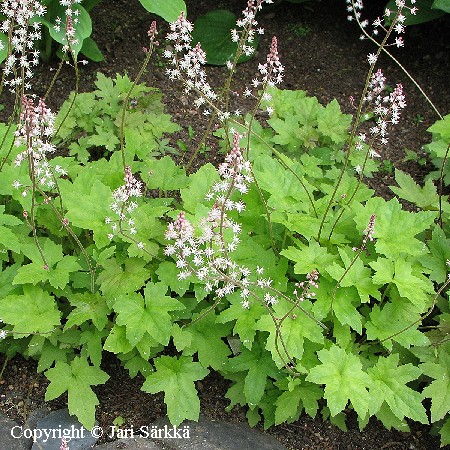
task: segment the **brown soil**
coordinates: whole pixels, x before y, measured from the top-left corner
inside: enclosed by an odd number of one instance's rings
[[[374,49],[371,43],[358,41],[359,32],[355,24],[347,22],[344,2],[323,0],[301,4],[282,3],[265,8],[258,20],[265,30],[255,59],[241,65],[233,89],[241,93],[256,72],[258,63],[264,60],[272,35],[278,35],[281,59],[287,70],[282,88],[302,89],[326,103],[337,97],[344,112],[353,112],[348,100],[350,95],[357,97],[362,87],[368,67],[365,56]],[[92,11],[94,36],[105,57],[105,61],[80,67],[80,91],[92,90],[96,71],[112,76],[125,71],[132,77],[136,75],[143,59],[142,46],[146,45],[147,31],[152,18],[136,0],[110,0],[101,3]],[[439,448],[438,439],[429,435],[429,427],[412,424],[412,433],[389,432],[378,422],[372,419],[364,431],[360,432],[353,415],[349,413],[349,432],[344,433],[327,422],[305,416],[295,423],[273,427],[267,430],[291,449],[408,449],[427,450]],[[450,111],[450,88],[448,84],[450,62],[449,19],[445,19],[409,29],[406,36],[406,48],[394,52],[428,94],[443,115]],[[423,156],[422,146],[431,139],[426,130],[438,117],[413,85],[395,64],[383,57],[380,64],[391,85],[402,81],[407,95],[407,106],[400,124],[392,131],[389,146],[382,150],[382,159],[391,160],[394,166],[409,172],[419,183],[430,169],[430,164],[424,167],[413,161],[404,162],[404,148],[412,150]],[[143,379],[130,380],[128,374],[113,357],[106,356],[104,368],[112,376],[106,385],[97,389],[100,402],[98,417],[101,425],[108,427],[119,414],[126,420],[126,425],[145,425],[166,413],[162,395],[148,395],[140,391]],[[47,382],[43,375],[37,375],[35,362],[16,358],[7,364],[0,385],[0,409],[15,419],[23,421],[29,411],[44,404],[44,395]],[[194,109],[180,87],[165,80],[163,58],[157,53],[143,80],[163,91],[168,109],[178,123],[186,129],[190,124],[197,132],[192,148],[205,126],[203,117]],[[210,418],[231,421],[245,421],[245,410],[235,408],[230,414],[224,411],[228,401],[223,397],[228,386],[217,375],[213,374],[198,384],[203,414]],[[188,16],[192,22],[201,14],[214,8],[230,9],[237,14],[245,7],[246,1],[231,1],[187,0]],[[56,110],[74,87],[73,71],[65,67],[48,102]],[[34,79],[35,93],[42,96],[53,74],[47,69],[58,65],[54,62],[41,66]],[[394,184],[392,173],[382,173],[369,182],[381,196],[391,196],[388,186]],[[226,73],[222,67],[209,67],[209,82],[214,86],[220,86]],[[199,156],[196,166],[208,161],[216,162],[222,157],[213,151]],[[372,18],[379,14],[384,2],[373,2],[366,14]],[[52,408],[63,407],[65,398],[51,403]],[[187,142],[187,132],[180,136]],[[5,360],[0,355],[0,364]]]

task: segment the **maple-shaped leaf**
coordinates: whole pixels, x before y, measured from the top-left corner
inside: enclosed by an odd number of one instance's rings
[[[317,128],[320,133],[330,139],[333,143],[340,144],[345,142],[348,137],[348,130],[351,124],[352,116],[348,114],[342,114],[339,103],[334,98],[330,103],[323,108],[318,109],[317,114]]]
[[[325,385],[324,397],[327,401],[327,405],[333,417],[345,409],[349,399],[354,409],[360,417],[364,417],[369,411],[369,406],[372,400],[367,388],[371,385],[371,379],[367,373],[362,370],[362,363],[357,355],[349,353],[333,344],[331,348],[321,350],[317,353],[318,357],[322,364],[312,368],[306,378],[306,381]]]
[[[149,160],[147,168],[150,172],[148,180],[146,184],[149,189],[159,189],[164,191],[171,190],[177,190],[185,187],[188,183],[188,179],[183,168],[180,166],[175,164],[173,160],[168,155],[160,159],[154,159]]]
[[[446,414],[450,412],[450,354],[444,351],[439,353],[439,363],[427,362],[420,365],[420,367],[425,375],[428,375],[435,380],[423,390],[422,394],[426,397],[431,398],[431,421],[435,422],[444,418]]]
[[[430,271],[430,279],[438,283],[444,283],[446,279],[448,270],[447,260],[450,260],[450,239],[447,238],[445,232],[440,227],[436,225],[433,230],[432,235],[432,239],[427,242],[430,252],[429,254],[423,255],[420,259],[421,263]]]
[[[431,302],[432,297],[428,294],[434,294],[434,287],[432,282],[422,274],[421,266],[416,263],[416,261],[411,261],[405,258],[399,258],[394,260],[383,258],[378,258],[377,260],[369,264],[376,272],[373,277],[373,281],[377,283],[386,284],[393,283],[397,288],[400,296],[408,299],[421,310],[424,310]]]
[[[60,183],[61,195],[64,199],[64,205],[68,210],[66,216],[72,226],[74,226],[93,231],[95,243],[99,249],[107,246],[110,242],[107,236],[110,231],[110,225],[105,224],[105,218],[111,215],[110,204],[112,203],[111,198],[111,189],[100,181],[95,175],[95,170],[90,171],[85,168],[87,174],[91,173],[91,179],[86,181],[86,176],[78,176],[72,184],[68,180],[64,180]]]
[[[336,256],[329,253],[326,247],[323,247],[312,238],[307,246],[299,242],[298,247],[293,247],[291,246],[281,251],[280,254],[295,262],[294,269],[294,273],[301,274],[306,274],[311,272],[314,270],[319,270],[319,272],[324,268],[329,266],[338,259]]]
[[[95,420],[95,408],[99,403],[98,398],[91,388],[92,385],[104,384],[109,379],[109,375],[97,367],[89,365],[87,359],[80,357],[75,357],[69,364],[60,361],[56,362],[55,366],[45,372],[46,377],[49,379],[50,383],[46,390],[45,399],[47,401],[53,400],[68,391],[68,409],[70,414],[76,416],[83,426],[90,430],[94,426]]]
[[[380,356],[375,366],[366,370],[372,379],[370,390],[373,398],[370,407],[372,415],[377,412],[385,401],[393,413],[398,419],[402,420],[407,417],[422,423],[427,423],[428,421],[425,409],[422,404],[422,395],[418,392],[408,387],[407,383],[417,379],[421,375],[422,371],[412,364],[398,365],[399,361],[399,354],[392,354],[387,357]]]
[[[9,295],[0,301],[0,316],[3,322],[13,325],[13,331],[19,333],[27,334],[32,333],[42,333],[44,334],[52,332],[54,328],[60,325],[60,313],[58,309],[54,298],[48,293],[39,287],[30,285],[23,285],[23,295]]]
[[[395,179],[399,187],[391,186],[389,187],[397,196],[410,202],[422,209],[438,209],[439,207],[437,190],[431,178],[427,179],[423,187],[419,186],[410,175],[397,169],[395,171]]]
[[[387,349],[391,350],[393,345],[392,341],[396,341],[405,348],[409,348],[412,346],[428,346],[430,342],[426,335],[417,329],[421,321],[421,311],[406,299],[396,296],[391,291],[391,300],[382,306],[374,305],[369,315],[370,319],[365,323],[368,340],[380,340]]]
[[[231,323],[223,324],[216,322],[216,316],[213,312],[209,312],[206,316],[191,325],[183,330],[183,334],[188,334],[190,343],[183,348],[183,355],[190,356],[198,352],[198,361],[205,367],[211,367],[217,370],[222,369],[226,363],[231,352],[229,347],[225,343],[222,338],[229,335],[231,328]],[[203,313],[202,312],[197,315],[193,316],[193,321]],[[177,337],[179,342],[180,336]]]
[[[67,317],[67,321],[64,328],[65,330],[75,325],[80,325],[85,322],[91,320],[98,330],[103,330],[108,322],[108,314],[112,311],[107,304],[105,298],[98,292],[94,293],[86,292],[81,293],[71,293],[67,296],[70,303],[74,308]]]
[[[128,340],[126,336],[126,326],[119,326],[115,324],[112,329],[104,344],[104,350],[117,354],[125,354],[132,351],[133,347]]]
[[[17,271],[17,274],[13,281],[13,284],[24,284],[29,283],[35,285],[47,281],[55,288],[64,289],[69,282],[70,274],[81,269],[80,265],[77,261],[77,257],[69,255],[63,256],[61,246],[57,246],[50,239],[46,239],[42,248],[47,264],[45,268],[41,255],[34,255],[32,263],[24,265]],[[59,250],[59,254],[53,254],[47,249],[54,244]]]
[[[445,446],[450,444],[450,418],[448,418],[444,423],[439,431],[441,438],[441,448]]]
[[[100,284],[100,289],[106,298],[107,298],[108,304],[112,304],[115,297],[136,291],[141,288],[149,277],[149,273],[145,266],[146,262],[141,259],[135,258],[130,258],[126,259],[124,269],[115,258],[106,260],[103,264],[103,271],[97,276],[97,283]]]
[[[154,362],[156,371],[148,375],[141,389],[146,392],[153,393],[164,391],[164,400],[167,406],[167,415],[172,425],[178,426],[183,420],[188,419],[198,421],[200,410],[200,403],[195,386],[194,381],[202,379],[210,372],[197,362],[193,362],[191,358],[183,356],[179,358],[167,356],[160,356]]]
[[[184,307],[179,301],[166,295],[167,293],[167,286],[163,283],[153,283],[149,282],[144,290],[145,299],[139,294],[133,292],[125,296],[120,296],[114,304],[114,309],[118,314],[116,321],[117,325],[126,325],[126,337],[132,345],[136,345],[142,338],[146,332],[157,342],[167,346],[171,334],[172,322],[169,312],[174,310],[183,309]]]
[[[450,142],[450,114],[449,114],[445,116],[440,120],[436,121],[433,125],[428,128],[427,131],[440,135],[442,139],[448,142]]]
[[[251,350],[253,342],[255,338],[256,332],[255,324],[262,316],[265,312],[264,306],[259,303],[253,304],[250,308],[246,309],[242,307],[240,295],[230,295],[228,298],[232,304],[227,309],[223,310],[217,318],[217,323],[224,323],[232,321],[235,321],[233,330],[234,334],[238,335],[243,346],[250,350]]]
[[[268,377],[277,378],[280,374],[270,354],[259,342],[255,342],[251,351],[244,347],[239,355],[229,360],[226,369],[232,372],[239,372],[243,371],[247,373],[245,379],[243,388],[246,401],[250,408],[254,408],[260,401],[264,395],[266,384]]]
[[[202,204],[205,200],[205,195],[210,189],[214,182],[219,181],[219,176],[216,169],[210,163],[204,165],[195,173],[190,175],[188,185],[180,190],[183,201],[184,209],[192,213],[195,213],[197,204]]]
[[[10,227],[13,226],[21,225],[23,222],[16,217],[8,214],[4,214],[5,209],[5,205],[0,205],[0,244],[4,246],[6,249],[11,250],[18,253],[20,250],[20,242],[17,236]]]
[[[438,213],[433,211],[422,211],[415,213],[402,210],[399,201],[395,198],[387,202],[382,197],[373,197],[363,205],[355,203],[353,207],[356,211],[355,220],[357,226],[361,231],[365,229],[371,215],[375,213],[376,219],[374,229],[374,236],[376,239],[375,247],[377,252],[393,259],[398,259],[401,254],[416,256],[426,253],[427,249],[423,241],[415,238],[415,236],[429,228],[433,223]]]
[[[277,328],[272,317],[268,314],[263,315],[256,325],[256,329],[263,331],[268,331],[270,334],[267,340],[266,349],[272,353],[272,358],[280,368],[287,361],[289,357],[301,360],[304,350],[304,344],[305,338],[313,342],[322,343],[324,338],[323,335],[323,330],[318,323],[296,308],[292,314],[283,321],[280,331],[280,335],[277,335]],[[274,313],[275,317],[283,317],[292,307],[284,302],[279,302],[274,307]],[[310,312],[311,308],[311,304],[308,300],[301,303],[301,307]]]
[[[315,417],[318,409],[318,402],[323,396],[323,389],[313,383],[305,381],[299,378],[295,378],[288,381],[287,389],[276,399],[275,424],[277,425],[287,421],[291,422],[296,419],[304,407],[306,413],[312,417]]]
[[[379,284],[375,284],[372,279],[372,271],[364,265],[363,261],[359,258],[353,261],[354,253],[349,247],[346,252],[346,250],[338,247],[338,251],[344,264],[344,268],[334,262],[325,269],[335,280],[340,281],[339,286],[342,287],[355,287],[360,295],[361,302],[366,303],[370,300],[369,296],[380,299],[380,293],[378,289],[382,286]]]

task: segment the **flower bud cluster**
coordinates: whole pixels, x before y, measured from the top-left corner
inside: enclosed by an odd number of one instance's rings
[[[20,166],[24,160],[29,164],[31,173],[37,183],[44,187],[52,189],[56,186],[54,172],[60,175],[66,175],[66,171],[58,165],[52,168],[48,161],[47,156],[55,151],[55,147],[51,144],[51,139],[54,133],[54,115],[41,98],[36,106],[31,98],[24,96],[22,98],[22,111],[20,117],[20,122],[18,128],[15,132],[15,146],[25,145],[27,149],[18,154],[15,160],[15,166]],[[15,188],[19,188],[23,185],[17,179],[13,184]],[[25,196],[27,191],[25,190],[23,194]]]
[[[1,14],[6,17],[0,24],[0,31],[12,37],[10,39],[11,50],[4,63],[3,72],[5,77],[4,84],[13,92],[20,86],[24,85],[25,90],[31,90],[31,85],[29,81],[33,77],[32,67],[37,65],[39,61],[39,51],[34,48],[34,42],[40,39],[41,35],[41,23],[32,20],[44,16],[46,9],[39,0],[2,0],[0,8]]]
[[[297,290],[293,292],[297,299],[300,303],[306,299],[311,299],[316,296],[316,292],[311,292],[311,288],[319,288],[318,284],[319,272],[316,270],[314,270],[306,275],[306,281],[300,282],[295,284],[296,287],[302,290],[300,294]]]
[[[352,250],[355,251],[362,250],[366,249],[367,242],[372,242],[376,239],[373,236],[376,217],[376,215],[372,214],[369,220],[368,224],[366,228],[363,232],[363,238],[362,243],[359,249],[357,247],[353,247]]]
[[[109,208],[119,217],[116,220],[106,217],[104,222],[111,225],[111,233],[107,235],[109,239],[113,239],[116,234],[121,233],[126,233],[130,235],[135,235],[137,232],[134,219],[131,216],[132,212],[137,208],[138,204],[134,199],[143,196],[143,183],[135,178],[131,171],[131,167],[127,166],[125,168],[124,184],[112,192],[113,202]],[[142,242],[137,242],[137,246],[141,249],[145,247]],[[125,229],[123,228],[124,222],[129,228]]]

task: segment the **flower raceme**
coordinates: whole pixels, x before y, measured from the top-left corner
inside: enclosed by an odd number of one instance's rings
[[[35,106],[33,99],[24,95],[22,98],[22,109],[19,126],[15,133],[15,146],[25,145],[26,149],[22,152],[18,154],[15,160],[15,165],[20,166],[24,160],[28,162],[29,166],[29,172],[33,182],[38,183],[41,187],[52,189],[56,186],[54,171],[60,175],[65,175],[66,171],[58,165],[52,168],[48,161],[47,156],[56,150],[50,141],[54,133],[54,115],[41,98]],[[13,182],[14,188],[19,188],[23,186],[19,179]],[[26,195],[27,191],[26,189],[22,195]]]
[[[119,217],[115,220],[114,220],[107,216],[104,222],[111,225],[111,232],[108,236],[109,239],[113,239],[116,234],[125,234],[134,235],[138,232],[135,227],[135,222],[131,215],[138,205],[134,199],[143,196],[143,183],[135,178],[131,171],[130,167],[126,166],[124,170],[125,174],[124,179],[125,183],[114,191],[112,194],[113,202],[110,207],[113,212]],[[139,249],[143,249],[145,245],[141,242],[135,242]],[[125,222],[129,227],[127,230],[123,228]]]
[[[32,67],[37,65],[39,61],[39,51],[34,48],[34,42],[40,39],[41,35],[41,25],[39,21],[33,21],[33,19],[43,17],[46,11],[46,7],[38,0],[2,0],[0,11],[5,18],[0,25],[0,31],[11,36],[9,54],[4,63],[3,72],[5,77],[4,84],[13,92],[19,87],[23,85],[26,90],[31,90],[31,85],[29,81],[33,77]]]
[[[246,266],[237,264],[231,257],[232,252],[236,249],[240,241],[241,225],[230,217],[229,212],[235,210],[238,214],[245,209],[245,203],[241,200],[236,198],[248,192],[249,184],[253,181],[250,162],[244,159],[239,143],[241,136],[234,132],[232,149],[218,169],[221,180],[214,183],[210,191],[206,194],[205,199],[213,203],[206,216],[200,219],[198,229],[191,224],[184,212],[180,212],[176,220],[169,224],[165,236],[167,240],[174,242],[166,246],[165,254],[174,258],[179,271],[178,278],[182,280],[194,276],[205,284],[206,292],[213,292],[220,299],[239,289],[243,308],[249,309],[251,298],[259,301],[267,307],[272,306],[278,302],[280,298],[288,298],[272,287],[272,279],[262,277],[264,269],[257,266],[255,274]],[[308,290],[313,285],[308,283]],[[313,277],[312,282],[318,280]]]

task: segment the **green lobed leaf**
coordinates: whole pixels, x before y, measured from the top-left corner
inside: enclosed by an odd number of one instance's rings
[[[183,420],[187,419],[198,421],[200,410],[200,404],[194,382],[203,378],[210,372],[197,362],[193,362],[191,358],[182,356],[179,358],[167,356],[159,356],[154,362],[156,371],[148,375],[141,389],[146,392],[153,393],[164,391],[164,400],[167,406],[167,415],[172,425],[178,426]]]
[[[407,417],[422,423],[428,423],[426,411],[422,404],[422,395],[416,391],[407,386],[407,383],[417,379],[421,374],[422,370],[412,364],[398,365],[399,361],[399,354],[392,354],[386,357],[379,357],[375,366],[366,370],[372,379],[370,391],[372,395],[371,410],[371,415],[377,412],[385,401],[393,413],[398,419],[402,420]]]
[[[146,331],[156,342],[167,345],[171,335],[172,323],[169,311],[185,308],[179,301],[166,295],[168,286],[163,283],[154,283],[148,282],[144,290],[145,299],[139,294],[133,292],[129,293],[125,296],[119,296],[114,304],[114,309],[118,314],[116,321],[117,325],[126,325],[126,335],[128,340],[132,345],[136,345],[143,337]]]
[[[348,353],[334,344],[328,349],[319,350],[318,355],[321,364],[311,369],[305,380],[318,384],[325,384],[324,397],[327,401],[327,405],[330,410],[332,417],[344,410],[349,400],[351,401],[353,407],[360,417],[364,417],[368,413],[372,399],[367,389],[371,384],[371,380],[367,373],[362,370],[362,362],[356,354]]]
[[[99,403],[97,397],[90,387],[93,385],[103,384],[108,380],[109,376],[98,367],[90,366],[86,358],[76,357],[69,364],[59,361],[55,365],[55,367],[46,371],[45,375],[50,381],[45,397],[46,401],[53,400],[68,391],[68,405],[69,413],[77,416],[78,420],[89,430],[94,426],[95,418],[95,408]]]
[[[60,325],[60,313],[58,309],[54,298],[39,287],[28,285],[23,285],[23,295],[10,295],[0,300],[0,316],[3,322],[13,325],[13,331],[21,334],[40,333],[46,334],[52,332],[54,328]]]
[[[301,311],[296,308],[291,315],[284,320],[281,329],[281,336],[277,336],[277,325],[271,316],[267,314],[263,315],[256,325],[256,329],[269,332],[270,334],[267,340],[266,349],[272,353],[272,357],[278,367],[281,367],[287,359],[286,350],[291,358],[295,358],[301,360],[304,350],[304,343],[307,338],[310,342],[323,343],[323,331],[320,325]],[[283,302],[279,302],[273,307],[275,317],[282,317],[290,310],[291,306]],[[311,308],[311,302],[305,301],[300,304],[308,312]],[[282,345],[281,337],[284,343]],[[282,357],[278,353],[280,352]]]
[[[123,268],[116,259],[108,259],[103,264],[103,271],[97,276],[97,281],[104,296],[106,297],[108,304],[114,303],[116,297],[124,294],[131,293],[141,288],[149,277],[148,271],[145,267],[145,261],[137,258],[128,258],[125,263]]]
[[[397,169],[395,171],[395,180],[400,187],[390,186],[390,189],[398,196],[416,205],[422,209],[438,209],[438,194],[432,180],[428,179],[423,187],[416,184],[412,176]]]
[[[423,391],[423,396],[431,399],[431,421],[434,422],[441,420],[450,412],[450,354],[445,352],[440,352],[438,363],[429,362],[419,365],[424,374],[434,379]]]
[[[233,372],[246,372],[243,390],[245,397],[247,403],[251,409],[255,408],[260,402],[264,394],[268,377],[276,378],[279,376],[279,372],[269,352],[263,348],[265,347],[257,342],[253,346],[251,351],[244,347],[240,354],[229,360],[225,370]]]
[[[103,330],[108,322],[108,314],[110,314],[111,310],[106,303],[105,298],[98,292],[94,293],[86,292],[80,293],[71,293],[68,297],[69,302],[74,308],[67,317],[64,329],[68,329],[73,326],[80,325],[88,321],[92,321],[92,322],[98,330]]]
[[[223,340],[224,337],[228,336],[231,328],[231,324],[221,324],[216,321],[216,316],[212,311],[206,316],[182,330],[182,334],[188,334],[189,338],[183,337],[183,341],[189,340],[189,344],[185,345],[183,349],[183,355],[190,356],[196,353],[198,354],[198,361],[205,367],[210,367],[216,370],[223,369],[224,364],[226,363],[231,352],[230,348],[227,346]],[[193,321],[199,316],[195,315]],[[180,336],[178,336],[178,342],[180,342]],[[202,312],[198,313],[201,317]]]
[[[288,422],[295,421],[304,407],[306,413],[312,417],[315,417],[319,407],[318,402],[323,396],[323,390],[315,384],[302,380],[299,378],[289,380],[288,389],[283,392],[276,400],[275,424],[277,425],[287,421]]]
[[[395,198],[387,202],[382,197],[374,197],[366,202],[365,206],[358,204],[353,204],[356,211],[355,219],[357,226],[361,231],[365,229],[369,221],[371,214],[375,214],[376,218],[374,229],[374,236],[376,239],[375,247],[378,252],[394,259],[403,254],[414,256],[418,256],[426,253],[427,249],[423,241],[416,238],[417,235],[431,227],[438,212],[426,211],[422,211],[415,213],[403,211],[399,201]]]

